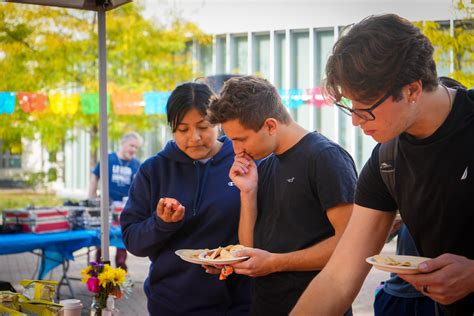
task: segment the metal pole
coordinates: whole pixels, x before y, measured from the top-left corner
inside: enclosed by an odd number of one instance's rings
[[[99,90],[100,120],[99,128],[100,136],[100,170],[101,192],[101,201],[100,205],[101,211],[101,235],[102,261],[109,261],[109,188],[108,181],[109,177],[108,170],[108,136],[107,113],[107,71],[106,67],[107,63],[106,58],[106,12],[104,8],[100,7],[98,10],[98,24],[99,58]]]

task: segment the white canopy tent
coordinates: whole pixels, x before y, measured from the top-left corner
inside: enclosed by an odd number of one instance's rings
[[[110,229],[109,224],[109,212],[108,159],[108,146],[107,103],[107,81],[106,38],[106,12],[133,1],[134,0],[6,0],[6,2],[60,7],[85,10],[96,11],[98,18],[98,33],[99,55],[99,94],[100,116],[99,132],[100,136],[100,170],[101,200],[101,233],[102,261],[109,261],[109,242],[110,238],[109,233]]]

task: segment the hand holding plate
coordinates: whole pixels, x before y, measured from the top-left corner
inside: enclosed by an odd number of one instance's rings
[[[401,278],[410,283],[416,288],[434,300],[444,305],[449,305],[463,298],[474,291],[474,261],[462,256],[451,254],[444,254],[436,258],[426,261],[419,265],[419,270],[423,273],[415,275],[399,275]]]

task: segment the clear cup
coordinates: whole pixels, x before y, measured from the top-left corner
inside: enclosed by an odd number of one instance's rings
[[[60,303],[63,307],[63,312],[64,310],[63,316],[81,316],[83,306],[80,300],[78,299],[67,299],[65,300],[61,300]]]

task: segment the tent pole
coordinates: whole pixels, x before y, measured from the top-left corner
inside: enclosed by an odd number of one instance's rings
[[[106,13],[105,8],[99,7],[97,12],[98,16],[98,33],[99,55],[99,93],[100,115],[100,122],[99,126],[100,136],[100,170],[101,192],[101,201],[100,205],[101,211],[101,235],[102,261],[109,261],[109,188],[108,181],[109,177],[108,168],[108,136],[107,113],[107,87],[106,34]]]

